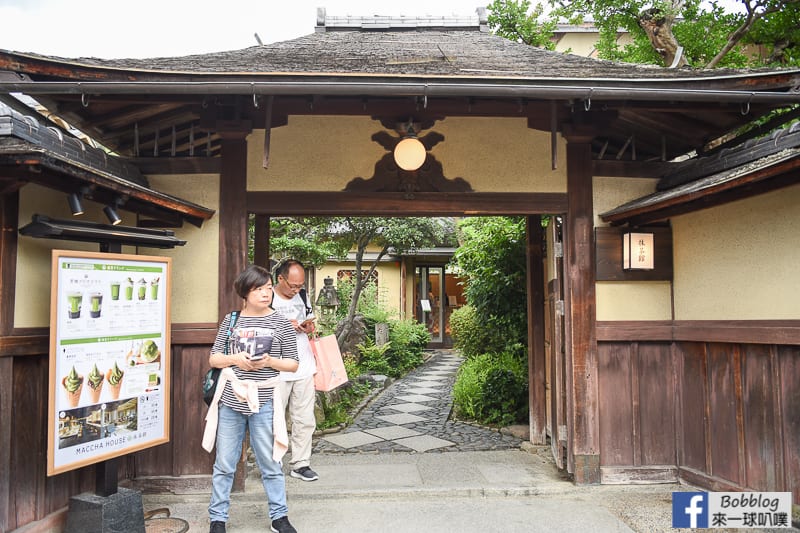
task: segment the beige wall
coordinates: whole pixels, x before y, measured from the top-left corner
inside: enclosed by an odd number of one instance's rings
[[[399,263],[393,262],[381,262],[378,267],[378,280],[380,297],[384,299],[386,307],[390,314],[390,318],[400,318],[400,290],[401,284]],[[317,269],[315,278],[317,290],[321,289],[324,284],[324,279],[329,276],[334,279],[334,286],[336,283],[338,270],[352,270],[354,267],[353,263],[334,262],[330,262],[325,265]],[[350,302],[343,302],[342,305],[348,305]],[[319,312],[316,308],[314,312]]]
[[[50,327],[50,301],[52,249],[100,252],[98,244],[86,243],[62,240],[35,238],[18,235],[15,296],[14,326],[18,328],[31,327]],[[73,217],[68,207],[66,194],[33,184],[27,184],[20,191],[20,200],[18,221],[20,229],[30,223],[33,214],[42,214],[55,219],[69,219],[105,223],[107,220],[102,210],[104,206],[88,200],[83,200],[84,214],[78,217]],[[119,210],[123,225],[136,224],[132,214]],[[135,253],[133,248],[123,247],[123,253]]]
[[[282,190],[337,191],[343,189],[350,180],[356,177],[367,179],[373,176],[375,163],[387,152],[370,138],[375,132],[386,131],[380,123],[365,117],[320,117],[292,116],[287,126],[272,129],[269,170],[262,166],[264,133],[261,129],[248,136],[248,191]],[[459,177],[469,182],[476,192],[566,192],[566,166],[564,141],[559,139],[558,170],[551,170],[550,134],[529,129],[525,118],[448,118],[435,124],[432,130],[442,134],[446,138],[430,151],[442,164],[445,177],[451,179]]]
[[[670,282],[596,282],[596,306],[597,320],[603,321],[626,320],[668,320],[672,318],[671,287]],[[594,226],[608,226],[600,219],[599,214],[605,212],[629,201],[654,192],[657,179],[595,177],[593,181],[594,191]]]
[[[171,319],[173,323],[217,322],[218,223],[215,215],[200,228],[187,223],[181,228],[172,229],[177,237],[188,242],[185,246],[172,249],[123,247],[122,253],[172,257]],[[14,327],[49,327],[50,321],[51,250],[55,249],[99,252],[99,244],[25,237],[20,234],[17,255],[17,271]],[[46,214],[52,218],[82,220],[103,223],[107,222],[101,205],[88,200],[82,201],[87,213],[79,217],[72,217],[68,207],[65,194],[29,183],[20,192],[19,227],[27,226],[33,213]],[[149,176],[150,184],[155,189],[215,210],[218,205],[218,179],[216,175],[190,176]],[[136,226],[136,216],[122,209],[118,209],[123,225]]]
[[[140,254],[172,257],[171,319],[173,323],[196,323],[217,322],[219,258],[219,219],[216,212],[211,219],[203,223],[201,229],[187,222],[180,228],[174,228],[175,236],[188,242],[183,246],[178,246],[173,249],[139,248]],[[219,212],[219,179],[217,175],[200,175],[148,176],[151,187],[159,191]],[[231,292],[233,280],[229,284]]]
[[[573,31],[562,34],[556,45],[556,51],[563,52],[567,51],[573,54],[588,57],[598,57],[595,46],[599,36],[597,32],[577,32]],[[618,34],[617,41],[623,45],[631,43],[632,39],[628,33]]]
[[[678,217],[672,218],[675,272],[675,311],[677,320],[744,320],[767,319],[800,319],[800,202],[800,184],[788,188]]]

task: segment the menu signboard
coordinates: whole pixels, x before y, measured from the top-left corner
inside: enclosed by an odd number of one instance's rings
[[[53,475],[167,442],[169,438],[170,318],[170,300],[171,258],[150,256],[53,250],[52,266],[49,379],[48,476]]]

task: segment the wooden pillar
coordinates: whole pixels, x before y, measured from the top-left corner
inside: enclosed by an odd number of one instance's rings
[[[545,303],[543,249],[543,233],[540,216],[527,216],[526,225],[527,247],[526,245],[528,310],[528,349],[530,429],[530,440],[533,444],[546,445],[546,360],[544,324]]]
[[[270,216],[258,214],[254,216],[254,264],[270,269]]]
[[[564,236],[565,250],[565,302],[567,369],[568,462],[577,484],[600,483],[599,417],[598,402],[598,354],[596,334],[596,307],[594,257],[592,162],[591,141],[594,135],[591,126],[565,125],[564,136],[567,141],[567,183],[568,205]]]
[[[219,261],[218,308],[219,320],[232,310],[241,308],[242,301],[233,291],[233,283],[236,277],[244,268],[247,262],[247,235],[246,184],[247,144],[244,132],[224,134],[221,144],[221,159],[219,222]]]
[[[0,192],[0,338],[10,336],[14,327],[14,310],[17,252],[19,194],[17,190]],[[14,357],[0,355],[0,461],[3,471],[0,475],[0,531],[8,531],[11,523],[12,529],[17,522],[9,519],[11,513],[9,505],[11,493],[10,488],[13,483],[8,467],[12,460],[12,446],[15,436],[12,423],[14,402]]]

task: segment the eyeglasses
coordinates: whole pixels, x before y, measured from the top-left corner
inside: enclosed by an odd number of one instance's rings
[[[295,290],[299,290],[303,288],[305,284],[293,284],[289,283],[287,279],[281,276],[280,278],[284,281],[289,288]]]

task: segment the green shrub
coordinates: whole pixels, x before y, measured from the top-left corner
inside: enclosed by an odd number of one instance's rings
[[[479,321],[476,309],[470,305],[466,305],[452,311],[450,318],[451,336],[453,337],[454,347],[458,349],[464,357],[471,358],[479,354],[502,351],[505,346],[506,340],[502,334],[502,330],[496,330]]]
[[[527,419],[528,407],[528,389],[527,366],[525,358],[519,356],[519,347],[498,354],[486,353],[477,355],[467,360],[460,369],[453,390],[453,400],[456,414],[465,418],[473,419],[481,423],[507,425],[517,422],[523,422]]]
[[[348,367],[347,360],[345,360],[345,365],[350,380],[349,384],[338,389],[331,394],[319,393],[318,395],[324,415],[324,419],[319,421],[317,425],[317,429],[325,429],[351,423],[352,419],[351,412],[356,405],[370,392],[370,385],[355,381],[357,374],[350,375]]]
[[[423,363],[423,353],[425,348],[430,340],[430,334],[425,325],[410,319],[394,320],[389,322],[389,342],[391,346],[387,353],[388,364],[393,370],[392,377],[398,377]]]
[[[376,345],[372,339],[368,338],[363,343],[356,345],[360,355],[359,366],[364,372],[369,372],[386,375],[392,375],[392,369],[388,361],[386,353],[391,346],[391,342],[380,346]]]

